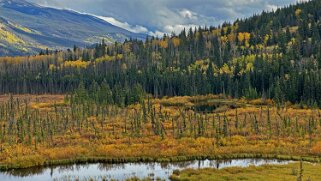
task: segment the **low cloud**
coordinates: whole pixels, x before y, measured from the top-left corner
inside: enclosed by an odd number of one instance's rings
[[[185,30],[189,30],[190,28],[194,29],[200,26],[198,25],[191,24],[189,25],[184,25],[178,24],[180,25],[166,25],[164,29],[166,33],[167,32],[176,33],[182,32],[185,28]]]
[[[197,20],[197,13],[191,11],[186,9],[182,9],[184,10],[179,11],[179,14],[184,18],[188,19],[192,19]]]
[[[220,0],[116,0],[77,0],[76,4],[74,0],[29,0],[27,1],[38,3],[42,5],[63,8],[67,8],[96,15],[112,24],[123,28],[133,32],[150,34],[159,36],[165,33],[169,34],[173,32],[177,33],[186,28],[192,28],[200,26],[212,26],[218,25],[226,21],[232,21],[236,19],[250,16],[259,13],[264,10],[267,11],[271,11],[283,6],[307,0],[228,0],[224,1]]]
[[[112,17],[96,16],[96,17],[101,19],[115,26],[117,26],[132,32],[137,33],[148,33],[148,29],[145,27],[137,25],[131,25],[126,22],[123,22],[119,21]]]

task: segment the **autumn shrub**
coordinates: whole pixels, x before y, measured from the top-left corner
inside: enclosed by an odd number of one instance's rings
[[[321,156],[321,142],[320,141],[318,142],[313,146],[311,150],[313,154]]]

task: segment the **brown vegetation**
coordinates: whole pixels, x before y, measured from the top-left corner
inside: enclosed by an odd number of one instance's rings
[[[100,105],[90,102],[79,104],[72,103],[70,98],[59,95],[45,95],[39,96],[22,95],[18,96],[0,96],[0,162],[3,168],[16,168],[75,161],[102,160],[113,162],[152,160],[165,161],[174,161],[199,158],[270,157],[281,155],[288,156],[278,158],[299,160],[302,155],[311,161],[318,161],[321,154],[321,118],[319,109],[298,109],[290,105],[286,108],[278,109],[273,106],[273,101],[254,101],[227,99],[214,95],[190,97],[178,97],[158,99],[145,99],[142,103],[122,108],[112,105]]]

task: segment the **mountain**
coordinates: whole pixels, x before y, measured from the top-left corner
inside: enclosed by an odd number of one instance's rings
[[[127,38],[135,38],[142,39],[146,36],[142,34],[136,34],[115,26],[105,21],[93,16],[79,13],[74,11],[57,9],[40,6],[36,4],[30,3],[24,0],[0,0],[0,56],[7,55],[21,55],[32,54],[46,48],[55,49],[63,49],[72,47],[73,45],[82,46],[90,45],[99,42],[104,39],[108,42],[123,41]]]

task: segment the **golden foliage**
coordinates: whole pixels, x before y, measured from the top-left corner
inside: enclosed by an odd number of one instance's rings
[[[114,56],[112,56],[106,55],[102,57],[96,59],[95,61],[99,63],[100,62],[106,62],[118,60],[122,60],[123,58],[123,54],[118,54]]]
[[[295,16],[298,17],[301,15],[302,11],[301,9],[297,9],[295,12]]]
[[[239,42],[243,42],[245,38],[243,33],[239,32],[241,33],[238,33],[238,40]]]
[[[6,29],[0,27],[0,38],[6,41],[11,44],[25,44],[25,43],[22,39],[11,32],[6,30]]]
[[[228,41],[228,37],[224,35],[225,36],[221,36],[220,38],[221,44],[225,45]]]
[[[123,58],[123,54],[117,54],[116,57],[117,60],[122,60]]]
[[[225,63],[220,69],[220,74],[227,74],[231,75],[233,72],[231,68]]]
[[[75,61],[65,61],[63,65],[66,67],[70,67],[81,68],[87,68],[87,67],[90,63],[91,62],[80,61],[82,60],[79,60]]]
[[[174,47],[177,48],[180,44],[180,39],[176,37],[175,37],[171,39],[172,42]]]
[[[235,40],[235,34],[232,33],[227,36],[228,38],[229,43],[230,42],[234,42]]]
[[[0,63],[4,63],[5,62],[11,64],[16,64],[32,62],[33,61],[38,62],[42,62],[42,61],[44,62],[48,60],[53,59],[53,55],[37,55],[33,56],[24,56],[8,57],[0,57]]]
[[[159,46],[164,49],[168,48],[168,40],[166,39],[159,41]]]
[[[211,63],[209,59],[204,59],[206,60],[197,60],[187,68],[189,69],[187,70],[192,71],[200,70],[204,73],[206,72],[209,67],[210,63]]]
[[[212,30],[212,35],[215,36],[219,36],[221,31],[219,30],[221,29],[216,29]]]
[[[244,43],[245,47],[249,48],[249,42],[251,35],[250,33],[246,32],[241,32],[239,33],[238,34],[238,40],[240,44]]]

